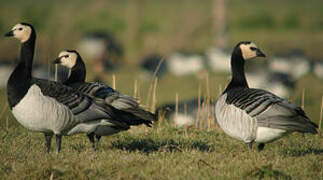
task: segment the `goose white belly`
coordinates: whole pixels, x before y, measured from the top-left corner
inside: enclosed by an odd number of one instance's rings
[[[287,131],[282,129],[277,129],[265,127],[258,127],[257,130],[255,142],[262,143],[272,142],[273,141],[287,134]]]
[[[18,122],[26,128],[33,131],[44,132],[52,132],[56,134],[64,134],[65,131],[73,127],[75,123],[74,121],[74,117],[71,111],[64,105],[59,103],[53,98],[43,95],[40,88],[35,84],[31,86],[26,94],[20,101],[17,105],[13,107],[12,112]]]
[[[216,118],[218,123],[225,133],[234,138],[245,142],[248,143],[254,140],[256,135],[256,120],[254,119],[244,111],[238,108],[231,104],[226,104],[226,100],[227,94],[223,94],[217,101],[216,108]]]

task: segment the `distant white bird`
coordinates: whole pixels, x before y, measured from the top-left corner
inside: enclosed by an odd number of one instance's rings
[[[251,42],[240,42],[234,48],[231,59],[231,64],[232,78],[229,84],[221,96],[218,98],[216,106],[216,118],[218,123],[225,133],[234,138],[243,141],[248,144],[251,149],[253,142],[259,142],[258,150],[262,150],[264,147],[264,143],[271,142],[291,132],[311,133],[316,134],[318,126],[309,119],[301,108],[271,93],[264,90],[249,88],[246,78],[244,68],[245,61],[257,57],[266,57],[255,44]]]
[[[147,77],[144,78],[147,79],[151,79],[151,77],[155,72],[157,69],[156,76],[160,78],[166,73],[167,69],[166,63],[163,61],[163,57],[161,55],[157,54],[151,54],[149,55],[144,57],[140,65],[140,67],[144,70],[146,74],[142,74]],[[157,68],[158,66],[158,70]]]
[[[269,62],[269,67],[272,72],[276,72],[288,74],[289,75],[296,80],[300,79],[302,77],[307,74],[311,71],[311,64],[310,60],[307,59],[304,54],[300,53],[290,53],[288,56],[284,57],[273,57]]]
[[[318,62],[314,63],[314,70],[313,68],[314,73],[318,78],[323,79],[323,61]]]
[[[171,73],[177,76],[180,76],[194,74],[204,69],[204,60],[203,56],[199,55],[187,55],[179,53],[175,53],[168,57],[166,61],[167,65],[167,68],[170,72]]]
[[[101,73],[104,69],[113,69],[117,67],[120,63],[122,61],[123,55],[123,49],[122,45],[118,42],[112,34],[108,32],[95,32],[93,33],[89,33],[84,36],[77,45],[77,47],[79,50],[87,60],[96,62],[95,63],[95,71],[97,71],[97,73]]]
[[[229,73],[230,71],[230,54],[225,53],[225,52],[220,49],[216,48],[210,48],[206,53],[207,59],[208,57],[208,63],[211,69],[216,72],[224,72]]]
[[[178,111],[176,116],[176,103],[170,103],[164,104],[158,107],[157,108],[156,112],[157,112],[162,116],[169,120],[177,126],[181,127],[182,126],[187,126],[194,125],[197,119],[202,121],[208,119],[208,115],[211,117],[215,117],[214,111],[215,109],[215,103],[211,102],[209,108],[207,108],[207,101],[201,99],[199,104],[197,97],[196,99],[192,99],[181,101],[178,104]],[[200,108],[199,106],[200,103]]]
[[[293,88],[295,84],[295,80],[294,80],[287,74],[280,73],[276,72],[271,72],[266,69],[262,69],[253,71],[246,73],[246,77],[249,79],[248,83],[249,87],[254,88],[260,88],[271,92],[281,97],[288,98],[290,97],[290,92],[292,88]]]

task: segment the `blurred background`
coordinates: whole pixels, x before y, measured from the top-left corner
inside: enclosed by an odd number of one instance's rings
[[[53,78],[55,67],[49,63],[57,57],[59,52],[64,49],[77,49],[86,62],[88,73],[88,80],[99,80],[114,86],[118,91],[138,98],[142,104],[153,111],[164,109],[161,114],[180,126],[185,124],[209,127],[214,121],[203,124],[196,120],[213,118],[214,102],[230,80],[230,54],[235,44],[242,40],[254,41],[266,54],[268,58],[252,60],[247,65],[247,78],[251,87],[262,88],[273,92],[303,107],[313,121],[319,122],[323,91],[323,2],[319,0],[270,0],[201,0],[95,0],[54,0],[20,0],[10,1],[0,0],[0,31],[3,35],[19,22],[27,22],[33,24],[38,34],[34,64],[35,77]],[[0,43],[0,63],[1,109],[6,106],[5,90],[6,82],[19,55],[19,42],[1,38]],[[59,68],[60,80],[66,78],[66,70]],[[156,79],[153,75],[157,67],[156,75]],[[172,115],[177,110],[176,116]]]

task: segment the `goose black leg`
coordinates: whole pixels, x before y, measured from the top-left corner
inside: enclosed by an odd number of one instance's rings
[[[96,136],[97,142],[99,142],[101,138],[101,136],[97,135]]]
[[[54,134],[46,134],[45,132],[44,136],[45,134],[46,146],[46,152],[49,153],[51,148],[51,142],[53,135]]]
[[[57,148],[57,152],[58,154],[61,150],[61,149],[62,135],[58,134],[56,134],[56,140]]]
[[[264,148],[265,144],[264,143],[260,143],[258,146],[258,151],[262,151]]]
[[[251,142],[247,143],[248,148],[251,150],[252,150],[253,142],[252,140]]]
[[[92,145],[92,149],[95,151],[96,150],[95,145],[94,132],[93,132],[89,134],[87,134],[87,135]]]
[[[96,145],[97,148],[99,143],[99,142],[102,136],[98,135],[95,136],[97,140]]]

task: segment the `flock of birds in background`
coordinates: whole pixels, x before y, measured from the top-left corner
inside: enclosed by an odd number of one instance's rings
[[[52,135],[56,135],[57,146],[59,153],[62,135],[71,135],[79,133],[86,133],[95,150],[95,136],[98,142],[101,137],[113,134],[130,128],[130,126],[143,124],[150,126],[152,121],[156,121],[157,115],[144,110],[140,107],[136,100],[129,96],[121,94],[105,84],[92,82],[85,82],[86,70],[82,57],[96,56],[95,50],[99,51],[97,65],[94,66],[97,72],[103,71],[103,60],[109,56],[117,59],[122,53],[122,49],[107,43],[112,40],[101,34],[87,37],[81,41],[80,46],[81,56],[76,50],[66,50],[61,52],[54,63],[63,65],[70,70],[69,78],[61,83],[43,79],[51,79],[47,76],[42,79],[34,78],[37,74],[37,68],[33,67],[33,76],[31,69],[33,58],[36,33],[31,24],[19,23],[5,36],[12,36],[21,41],[22,46],[19,64],[14,69],[9,71],[10,77],[7,84],[8,102],[15,117],[22,125],[31,130],[44,133],[47,149],[49,153]],[[317,125],[310,120],[302,109],[278,96],[288,97],[288,90],[281,90],[281,86],[289,88],[300,78],[311,71],[318,72],[323,70],[322,65],[317,62],[314,66],[300,53],[294,53],[284,58],[275,58],[269,62],[268,68],[255,68],[245,73],[244,67],[245,61],[257,57],[266,57],[253,42],[243,41],[235,46],[231,55],[214,48],[208,51],[205,56],[176,53],[168,57],[165,64],[161,68],[159,74],[160,78],[166,70],[177,76],[194,74],[205,68],[205,64],[214,71],[232,72],[232,78],[228,86],[215,103],[207,102],[211,104],[210,112],[201,111],[202,113],[213,114],[221,128],[230,136],[239,140],[243,141],[251,147],[254,142],[259,143],[258,149],[262,151],[265,143],[271,142],[291,132],[312,133],[317,133]],[[178,112],[192,113],[189,122],[187,117],[176,116],[176,125],[191,125],[199,115],[196,111],[201,103],[195,99],[179,103]],[[154,70],[157,68],[149,65],[160,61],[160,58],[150,58],[144,60],[142,66],[149,70]],[[166,104],[156,110],[166,109],[167,114],[174,112],[174,104]],[[256,89],[249,88],[245,75],[248,77],[250,86],[260,88]],[[106,54],[106,49],[114,50],[115,53]],[[111,59],[112,64],[116,65],[117,61]],[[260,89],[262,88],[271,91],[272,93]]]
[[[323,80],[323,61],[313,61],[307,58],[304,52],[297,50],[293,50],[281,56],[274,56],[266,62],[268,64],[246,69],[246,74],[249,80],[250,87],[255,87],[265,89],[281,97],[288,98],[293,90],[297,80],[310,73],[314,73],[318,78]],[[209,49],[203,54],[185,53],[177,52],[170,54],[160,66],[156,74],[160,78],[167,73],[177,76],[194,75],[205,69],[211,71],[218,73],[230,74],[230,51],[225,51],[214,47]],[[85,59],[94,61],[94,69],[96,73],[100,73],[106,70],[110,71],[119,67],[122,65],[121,59],[123,59],[123,48],[121,44],[111,33],[104,32],[88,33],[78,42],[77,47]],[[197,97],[189,100],[180,101],[178,105],[178,113],[181,115],[174,116],[175,112],[175,102],[162,105],[156,109],[160,110],[164,110],[166,117],[178,126],[187,125],[193,125],[197,117],[198,109],[201,108],[198,104],[203,104],[204,100],[198,101]],[[151,77],[163,57],[158,54],[152,54],[143,58],[140,65],[142,70],[142,75],[143,79],[147,79]],[[11,61],[0,61],[0,88],[4,88],[11,72],[14,67]],[[54,80],[54,70],[49,75],[47,66],[43,66],[36,64],[33,68],[33,76]],[[58,74],[59,81],[63,81],[68,75],[68,70],[65,68],[60,68]],[[203,113],[214,115],[213,107],[210,112],[206,111],[201,111],[199,116],[203,116]],[[215,103],[211,103],[212,108]]]

